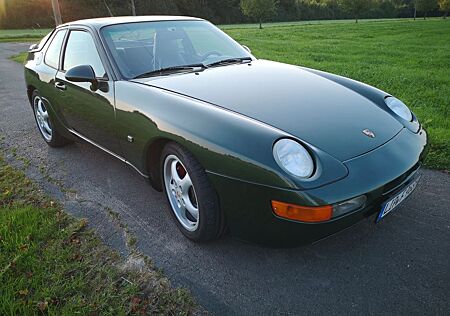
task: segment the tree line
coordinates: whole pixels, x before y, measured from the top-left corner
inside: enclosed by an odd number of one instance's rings
[[[352,18],[356,20],[364,18],[396,18],[446,15],[450,8],[450,0],[58,0],[63,22],[92,17],[130,15],[149,15],[162,14],[195,16],[207,19],[217,24],[224,24],[258,22],[334,19],[345,19]],[[41,28],[54,26],[55,22],[52,7],[52,0],[0,0],[0,28]]]

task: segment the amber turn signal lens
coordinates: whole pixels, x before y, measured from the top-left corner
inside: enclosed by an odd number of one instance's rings
[[[272,201],[272,207],[275,214],[280,217],[292,220],[306,222],[322,222],[332,219],[333,209],[332,205],[321,206],[315,207],[302,206],[276,201]]]

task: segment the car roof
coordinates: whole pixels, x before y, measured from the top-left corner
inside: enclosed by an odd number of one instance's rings
[[[158,15],[154,15],[150,16],[127,16],[109,17],[95,18],[79,20],[65,23],[57,27],[61,27],[73,25],[82,25],[94,27],[98,29],[105,26],[110,25],[127,23],[146,22],[169,21],[194,20],[204,20],[199,18],[186,16],[180,16]]]

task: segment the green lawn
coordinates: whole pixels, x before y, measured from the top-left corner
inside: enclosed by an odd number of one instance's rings
[[[346,76],[375,86],[403,100],[414,112],[428,130],[431,143],[431,149],[426,162],[426,167],[450,170],[450,20],[436,19],[426,20],[419,19],[415,21],[408,19],[386,20],[362,20],[357,25],[353,20],[333,21],[313,21],[270,23],[261,31],[253,24],[221,26],[226,32],[241,43],[249,46],[258,58],[274,60],[318,69]],[[17,30],[12,32],[17,36],[24,36],[28,34],[26,30]],[[0,41],[6,31],[0,31]],[[17,61],[23,58],[15,56]],[[41,35],[49,31],[44,30]]]
[[[32,29],[10,30],[0,30],[0,42],[37,42],[43,37],[51,31],[50,29]]]
[[[21,53],[11,56],[10,55],[10,59],[15,61],[19,63],[24,63],[27,57],[28,53],[26,52],[21,52]]]
[[[297,21],[275,22],[271,22],[263,23],[263,28],[278,27],[286,27],[304,25],[330,24],[342,24],[355,23],[355,19],[342,19],[338,20],[315,20]],[[218,25],[222,29],[232,29],[253,28],[258,28],[260,24],[250,23],[246,23],[244,24],[234,24]],[[379,19],[362,19],[357,22],[360,23],[388,22],[402,21],[407,19],[402,18],[396,19],[381,18]],[[429,18],[432,19],[437,19],[435,18]]]
[[[433,19],[424,21],[420,20],[388,20],[359,23],[327,23],[308,25],[277,25],[260,30],[255,28],[223,28],[227,33],[241,43],[250,47],[256,57],[319,69],[355,79],[377,87],[403,100],[414,112],[428,130],[431,143],[431,149],[426,162],[426,167],[450,170],[450,20]]]
[[[186,315],[198,311],[196,304],[185,290],[171,288],[167,280],[147,262],[142,269],[133,268],[125,263],[124,259],[107,247],[90,231],[86,227],[86,221],[73,219],[63,211],[59,205],[43,195],[41,191],[21,172],[6,164],[0,154],[0,315],[99,315],[152,314],[177,315]]]

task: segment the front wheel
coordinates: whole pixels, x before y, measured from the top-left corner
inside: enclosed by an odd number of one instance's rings
[[[47,144],[52,147],[60,147],[72,142],[62,136],[57,130],[52,122],[49,112],[42,98],[36,90],[32,93],[32,102],[33,110],[38,129],[41,135]]]
[[[192,154],[177,144],[173,143],[168,143],[164,149],[162,155],[162,171],[163,187],[174,217],[179,228],[185,236],[194,241],[205,241],[218,238],[223,230],[224,220],[219,205],[216,193],[209,182],[206,173],[200,164]]]

